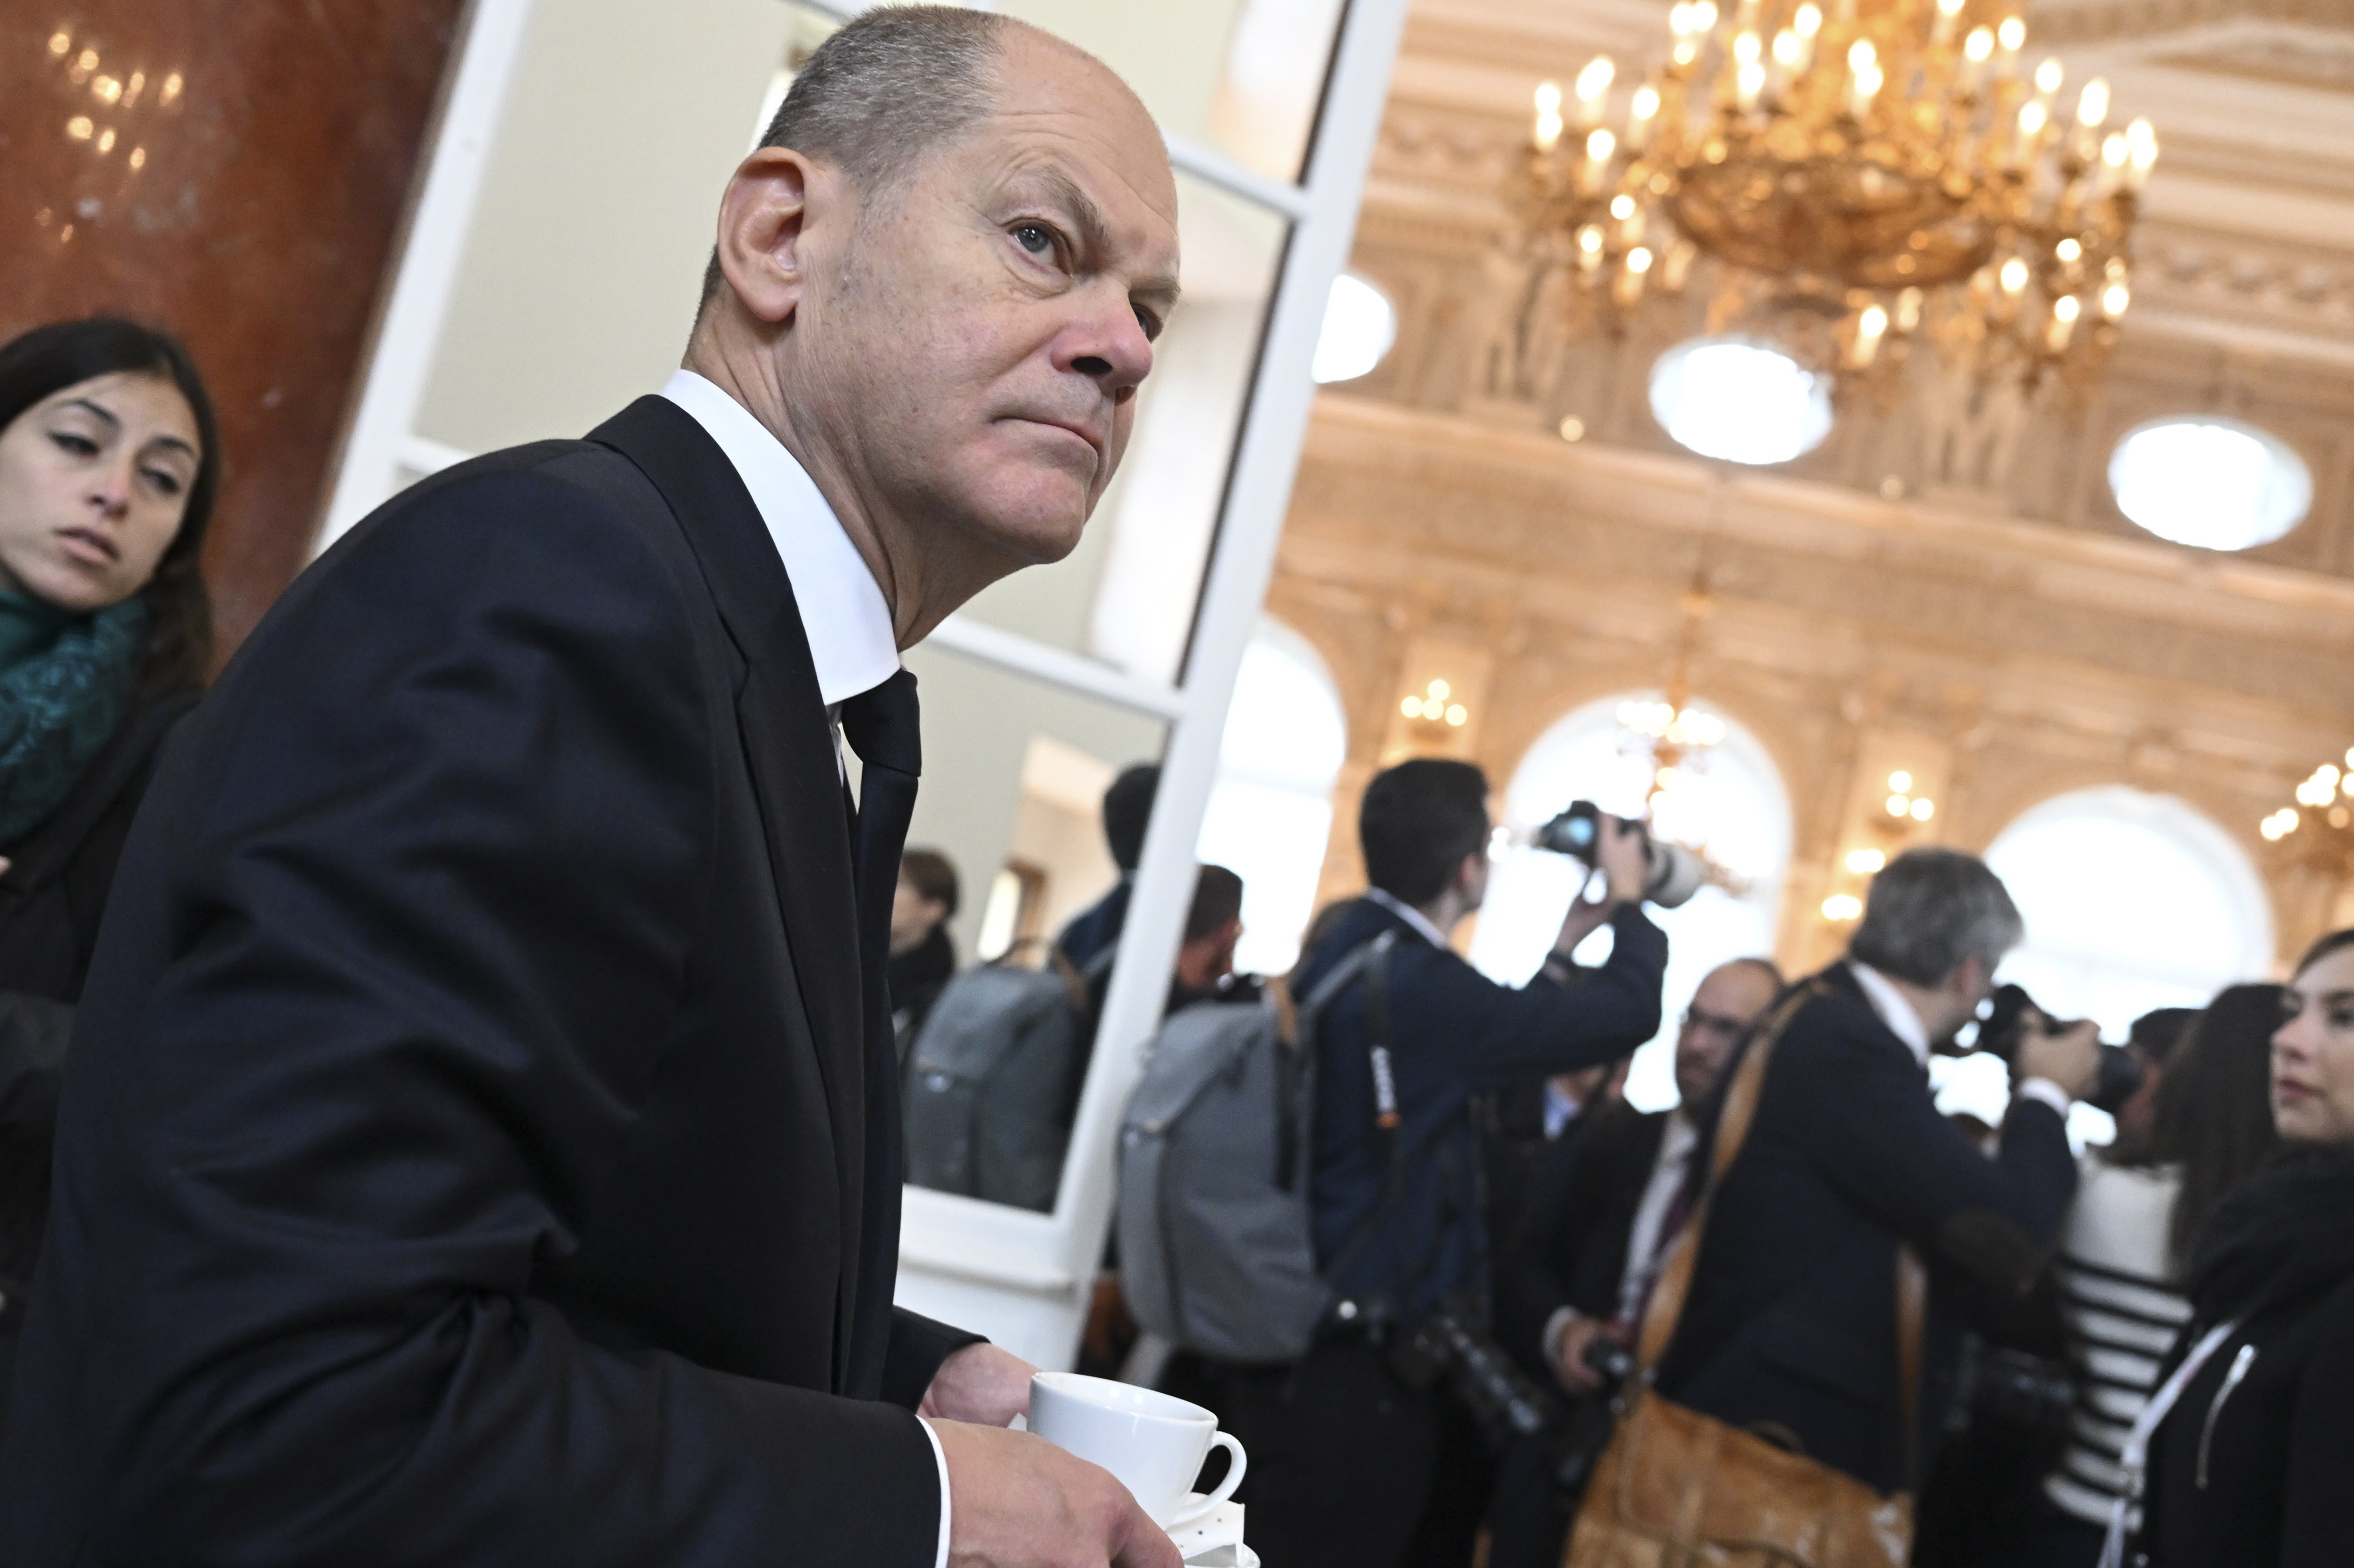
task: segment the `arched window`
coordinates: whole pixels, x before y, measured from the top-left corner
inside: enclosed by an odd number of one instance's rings
[[[1997,837],[1986,859],[2006,884],[2026,919],[2026,939],[2001,970],[2056,1013],[2097,1018],[2111,1039],[2120,1039],[2135,1017],[2155,1007],[2202,1005],[2226,983],[2265,977],[2274,961],[2274,931],[2265,891],[2255,870],[2224,831],[2181,800],[2119,786],[2081,790],[2049,800],[2022,814]]]
[[[1636,1057],[1626,1086],[1628,1100],[1645,1110],[1673,1105],[1672,1058],[1677,1017],[1707,971],[1734,958],[1771,956],[1790,840],[1787,795],[1768,753],[1748,732],[1696,703],[1698,713],[1723,725],[1723,739],[1688,758],[1660,801],[1656,826],[1664,834],[1703,851],[1738,884],[1737,890],[1710,885],[1680,909],[1652,912],[1671,940],[1662,1031]],[[1526,753],[1506,791],[1505,814],[1488,897],[1470,946],[1471,961],[1492,978],[1512,985],[1526,981],[1542,961],[1583,878],[1576,862],[1525,845],[1529,832],[1577,799],[1589,799],[1614,815],[1639,815],[1652,780],[1652,759],[1618,716],[1622,705],[1659,703],[1658,694],[1626,694],[1580,707],[1549,728]],[[1581,961],[1597,961],[1607,950],[1606,931],[1578,953]]]
[[[2096,1019],[2109,1041],[2123,1041],[2134,1019],[2157,1007],[2202,1006],[2223,986],[2268,975],[2274,961],[2274,931],[2266,894],[2255,870],[2225,832],[2182,800],[2112,785],[2074,792],[2045,801],[2020,816],[1995,839],[1985,858],[2006,885],[2025,919],[2025,939],[2002,965],[1998,979],[2020,984],[2052,1015]],[[2008,1074],[1995,1062],[1968,1057],[1933,1063],[1940,1107],[1998,1121],[2009,1095]],[[2071,1131],[2081,1144],[2110,1141],[2115,1125],[2105,1114],[2079,1104],[2071,1115]]]
[[[1220,768],[1197,842],[1198,859],[1234,870],[1244,881],[1244,936],[1235,954],[1238,970],[1278,974],[1291,968],[1312,908],[1331,829],[1332,788],[1346,754],[1346,726],[1337,688],[1322,660],[1305,638],[1271,620],[1263,619],[1245,653],[1222,737]]]

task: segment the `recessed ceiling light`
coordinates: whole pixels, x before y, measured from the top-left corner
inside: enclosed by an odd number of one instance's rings
[[[2118,508],[2139,527],[2173,542],[2217,551],[2241,550],[2273,542],[2294,529],[2308,512],[2313,499],[2312,477],[2305,462],[2279,439],[2254,426],[2209,415],[2149,421],[2129,431],[2115,449],[2107,472]]]
[[[1649,382],[1650,408],[1662,428],[1680,444],[1702,456],[1751,465],[1786,462],[1817,448],[1833,425],[1829,378],[1813,374],[1772,346],[1737,338],[1700,338],[1671,347],[1654,363]]]

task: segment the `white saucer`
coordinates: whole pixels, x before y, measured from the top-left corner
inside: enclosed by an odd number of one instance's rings
[[[1245,1507],[1230,1500],[1201,1518],[1170,1529],[1168,1533],[1179,1548],[1183,1561],[1193,1568],[1258,1568],[1259,1558],[1243,1542]],[[1189,1493],[1189,1503],[1202,1495]]]

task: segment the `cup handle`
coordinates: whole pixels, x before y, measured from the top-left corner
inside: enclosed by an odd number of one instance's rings
[[[1222,1431],[1214,1435],[1211,1446],[1226,1448],[1230,1461],[1226,1472],[1215,1489],[1197,1502],[1183,1508],[1163,1524],[1164,1529],[1172,1529],[1198,1521],[1225,1504],[1238,1488],[1246,1472],[1246,1454],[1241,1443],[1230,1434]]]

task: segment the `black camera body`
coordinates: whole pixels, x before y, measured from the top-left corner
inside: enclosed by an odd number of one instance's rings
[[[1551,1448],[1553,1481],[1565,1504],[1574,1512],[1612,1437],[1617,1421],[1623,1409],[1626,1385],[1636,1371],[1633,1351],[1615,1339],[1598,1335],[1589,1340],[1580,1357],[1586,1369],[1599,1380],[1598,1390],[1573,1406]]]
[[[1708,867],[1690,849],[1652,837],[1642,822],[1630,823],[1643,837],[1650,866],[1644,898],[1662,908],[1674,908],[1689,901],[1708,880]],[[1596,866],[1604,814],[1595,801],[1579,800],[1535,831],[1532,842],[1537,847],[1575,859],[1591,869]]]
[[[1975,1050],[1986,1052],[2015,1068],[2017,1053],[2029,1024],[2030,1012],[2049,1019],[2052,1016],[2036,1004],[2026,991],[2014,983],[1997,988],[1988,1015],[1979,1024]],[[2104,1043],[2099,1047],[2099,1070],[2095,1086],[2084,1098],[2084,1102],[2113,1116],[2140,1087],[2146,1075],[2140,1061],[2126,1049]]]

